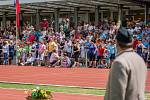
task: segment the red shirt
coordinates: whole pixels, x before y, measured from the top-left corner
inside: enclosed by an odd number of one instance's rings
[[[136,48],[138,44],[138,40],[134,40],[133,43],[133,49],[137,49]]]
[[[29,34],[29,42],[33,42],[35,40],[35,36],[31,34],[30,36]]]
[[[77,32],[75,35],[75,39],[79,39],[80,37],[80,33]]]
[[[98,49],[98,54],[99,56],[103,56],[105,48],[102,48],[102,47]]]
[[[49,26],[49,25],[48,21],[44,21],[40,23],[40,25],[42,28],[46,27],[46,30]]]

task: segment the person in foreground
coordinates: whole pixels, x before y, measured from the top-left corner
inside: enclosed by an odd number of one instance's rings
[[[147,72],[147,68],[145,63],[143,59],[136,53],[134,51],[132,48],[132,37],[130,33],[125,28],[121,27],[120,29],[119,27],[118,33],[116,37],[117,46],[118,52],[118,54],[112,64],[111,69],[109,76],[109,80],[108,80],[106,93],[104,99],[105,100],[145,100],[144,94],[145,90],[145,84]]]

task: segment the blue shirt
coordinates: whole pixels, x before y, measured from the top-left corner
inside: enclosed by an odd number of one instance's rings
[[[65,44],[65,48],[68,53],[71,53],[72,51],[72,46],[71,46],[67,44],[66,46]]]
[[[92,45],[91,44],[88,40],[86,43],[85,41],[85,45],[87,48],[85,49],[90,49],[88,48]]]
[[[149,45],[149,43],[147,42],[142,42],[142,44],[146,47],[150,46]]]
[[[100,38],[105,39],[107,38],[107,35],[103,33],[100,35]]]
[[[14,52],[14,46],[12,45],[10,46],[9,47],[9,52],[12,53]]]
[[[143,32],[142,30],[142,35],[144,35],[146,33],[150,34],[150,30],[144,30]]]
[[[94,53],[96,48],[92,43],[89,48],[89,52]]]
[[[39,49],[40,46],[37,42],[36,47],[36,49]]]
[[[43,35],[41,33],[37,31],[38,32],[35,32],[36,41],[37,40],[39,40],[39,37]]]
[[[141,40],[142,39],[142,35],[140,34],[138,34],[137,37],[138,40]]]
[[[116,53],[116,49],[115,45],[110,45],[109,44],[108,49],[110,52],[110,54],[115,54]]]

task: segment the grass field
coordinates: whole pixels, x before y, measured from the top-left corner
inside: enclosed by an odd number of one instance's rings
[[[32,89],[38,87],[43,89],[50,90],[53,92],[70,93],[68,94],[84,94],[93,95],[104,96],[105,94],[105,90],[103,89],[88,89],[77,87],[69,87],[59,86],[45,85],[32,85],[34,84],[30,85],[19,84],[5,83],[0,83],[0,88],[15,89],[26,89],[24,90],[28,89]],[[149,92],[145,93],[146,99],[149,100],[150,100],[150,92],[148,93]]]
[[[4,83],[0,83],[0,88],[6,88],[21,89],[32,89],[38,87],[42,88],[43,89],[51,90],[53,92],[60,92],[64,93],[79,94],[84,94],[99,95],[104,95],[105,94],[105,90],[103,89],[86,89],[78,87],[69,87],[59,86],[45,85],[31,85],[17,84]]]

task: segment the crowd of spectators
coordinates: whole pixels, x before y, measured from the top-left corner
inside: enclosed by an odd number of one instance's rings
[[[4,28],[2,26],[0,29],[0,63],[1,65],[6,64],[4,65],[9,64],[14,64],[13,60],[15,56],[15,46],[16,42],[15,35],[16,37],[15,33],[16,35],[15,26],[16,25],[12,24]]]
[[[105,68],[109,68],[112,62],[117,54],[117,48],[116,44],[115,37],[117,33],[117,23],[108,19],[102,20],[104,21],[99,21],[98,26],[91,22],[87,23],[82,21],[78,23],[78,27],[76,29],[70,22],[67,18],[60,23],[59,32],[55,32],[52,24],[51,24],[45,19],[41,22],[39,26],[33,26],[29,24],[25,24],[21,32],[17,38],[17,43],[16,45],[15,27],[12,25],[5,29],[1,29],[0,32],[1,37],[0,44],[0,64],[13,64],[13,62],[18,62],[15,64],[24,65],[44,66],[53,67],[82,67]],[[145,26],[143,21],[139,20],[133,21],[126,19],[126,27],[133,35],[133,47],[136,52],[141,56],[142,56],[146,63],[150,65],[150,25]]]

